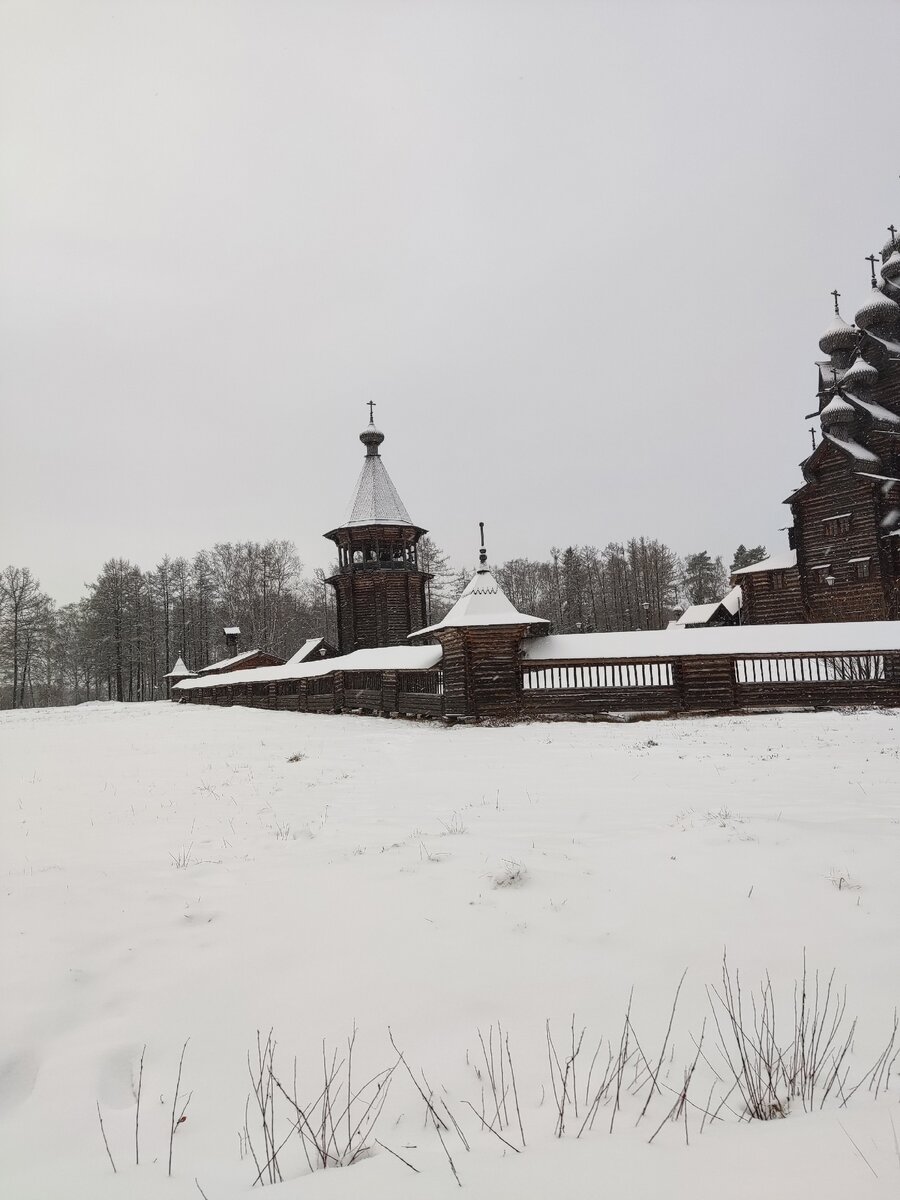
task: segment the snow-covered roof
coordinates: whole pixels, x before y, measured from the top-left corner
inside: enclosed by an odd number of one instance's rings
[[[323,643],[325,639],[321,637],[312,638],[306,639],[299,649],[285,663],[286,666],[295,665],[308,660],[315,650],[317,650]]]
[[[739,585],[735,585],[723,598],[721,602],[722,606],[733,616],[741,610],[743,602],[743,592]]]
[[[790,550],[782,554],[773,555],[757,563],[732,571],[731,575],[736,576],[754,573],[789,569],[797,565],[797,559],[796,550]]]
[[[237,626],[228,626],[223,629],[223,633],[226,637],[229,636],[239,636],[241,632],[240,628]]]
[[[162,678],[183,678],[194,677],[195,673],[190,671],[186,666],[181,656],[179,656],[173,668]]]
[[[356,650],[350,654],[326,660],[318,660],[228,672],[224,674],[195,678],[174,686],[173,691],[251,683],[287,681],[326,675],[339,671],[424,670],[432,669],[440,663],[443,651],[440,646],[411,647],[406,645]]]
[[[260,653],[259,648],[256,648],[242,652],[237,655],[209,664],[198,672],[199,675],[203,675],[208,672],[219,671],[229,668],[254,655]]]
[[[724,608],[729,615],[734,616],[741,609],[743,595],[740,586],[735,586],[721,600],[706,604],[696,604],[688,607],[678,620],[670,623],[671,627],[685,627],[705,625],[716,615],[720,608]]]
[[[893,424],[900,425],[900,417],[877,403],[863,400],[850,392],[846,392],[845,396],[852,404],[866,412],[872,419]]]
[[[459,599],[440,622],[410,634],[410,638],[417,638],[445,628],[481,626],[511,626],[525,624],[549,624],[547,620],[519,613],[506,595],[490,570],[485,566],[479,568],[467,585]]]
[[[697,625],[704,625],[710,620],[720,607],[720,601],[711,603],[690,605],[673,625],[683,627]]]
[[[816,624],[745,625],[681,630],[677,637],[667,630],[612,633],[567,634],[523,640],[521,648],[524,659],[530,662],[566,661],[595,659],[620,660],[664,659],[721,654],[725,655],[796,654],[843,654],[900,650],[900,621],[876,622],[835,622]]]
[[[858,461],[876,463],[880,462],[878,457],[873,453],[853,440],[841,438],[828,432],[823,432],[823,437],[840,449]]]

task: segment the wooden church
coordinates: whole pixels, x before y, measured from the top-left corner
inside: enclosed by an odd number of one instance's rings
[[[872,289],[850,325],[840,316],[838,291],[834,291],[834,317],[818,343],[824,358],[818,362],[818,421],[822,438],[801,466],[803,484],[786,499],[792,514],[788,551],[734,573],[732,580],[743,592],[742,622],[750,624],[900,620],[900,235],[892,225],[880,257],[868,255]]]

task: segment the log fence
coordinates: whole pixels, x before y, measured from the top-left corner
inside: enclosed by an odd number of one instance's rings
[[[721,712],[784,707],[900,706],[900,651],[850,654],[720,654],[648,659],[517,662],[518,693],[504,714],[513,717],[600,717],[608,713]],[[399,716],[458,718],[478,714],[478,675],[467,680],[465,694],[456,689],[448,663],[430,670],[335,671],[302,679],[212,685],[175,690],[173,697],[184,702],[244,706],[300,712],[352,712]],[[468,712],[449,705],[447,696],[470,695]]]

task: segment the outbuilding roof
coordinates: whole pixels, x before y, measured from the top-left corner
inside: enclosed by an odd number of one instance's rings
[[[773,555],[757,563],[732,571],[731,575],[736,576],[754,573],[789,569],[797,565],[797,557],[796,550],[790,550],[782,554]]]
[[[239,653],[239,654],[232,657],[214,662],[201,669],[198,674],[202,676],[208,672],[215,672],[228,669],[253,656],[260,653],[259,647]]]
[[[286,666],[295,665],[307,661],[310,657],[325,641],[324,637],[311,638],[306,639],[299,649],[285,663]]]

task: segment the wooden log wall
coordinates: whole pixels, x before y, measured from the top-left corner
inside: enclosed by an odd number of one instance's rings
[[[900,652],[868,652],[849,655],[710,655],[625,662],[593,659],[522,663],[520,656],[520,633],[502,630],[443,630],[444,658],[442,668],[425,671],[341,672],[294,681],[249,683],[194,689],[174,695],[183,702],[244,706],[296,712],[351,712],[456,718],[568,716],[586,716],[617,712],[716,712],[779,707],[900,706]]]

